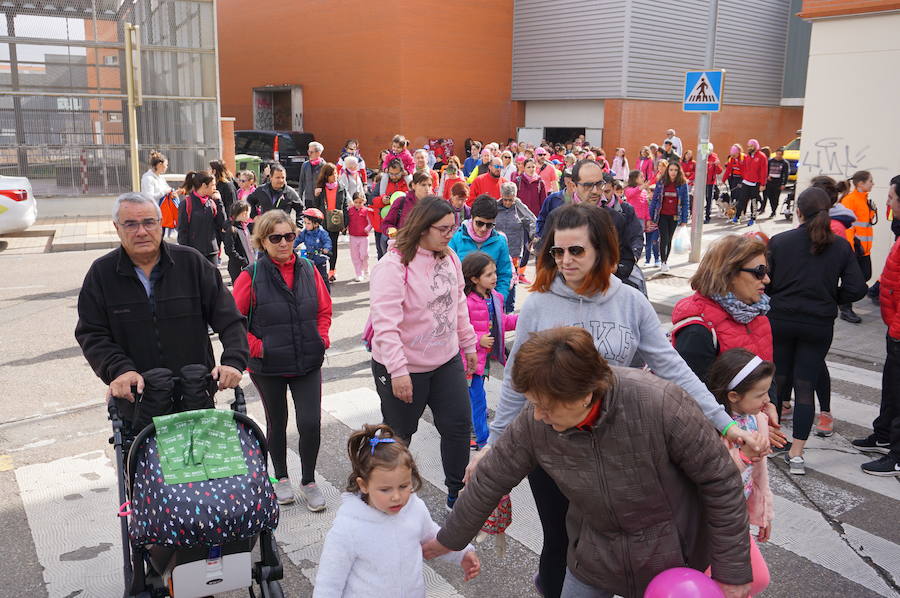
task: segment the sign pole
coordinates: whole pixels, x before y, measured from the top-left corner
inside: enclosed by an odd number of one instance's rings
[[[698,263],[701,258],[701,249],[703,218],[705,213],[707,170],[707,158],[709,154],[709,144],[711,112],[702,112],[700,116],[699,129],[699,139],[697,151],[697,161],[694,192],[694,201],[691,238],[691,249],[689,257],[689,263]],[[714,65],[718,0],[709,0],[708,24],[705,53],[704,68],[708,70],[712,69]]]

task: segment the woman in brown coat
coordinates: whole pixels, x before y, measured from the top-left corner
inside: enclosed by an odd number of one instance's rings
[[[639,370],[609,366],[597,351],[590,334],[580,327],[562,327],[534,333],[520,348],[511,372],[513,384],[530,402],[482,460],[436,539],[424,545],[427,558],[463,548],[477,533],[500,499],[538,465],[549,473],[569,501],[567,520],[569,543],[563,597],[580,596],[611,598],[615,593],[629,598],[642,596],[647,585],[659,573],[672,567],[712,568],[712,575],[728,598],[745,598],[751,579],[748,521],[740,477],[716,433],[696,404],[679,386]]]

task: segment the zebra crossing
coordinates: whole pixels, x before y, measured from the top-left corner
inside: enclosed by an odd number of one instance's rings
[[[900,580],[900,480],[863,475],[858,466],[871,458],[855,451],[841,432],[842,426],[869,427],[878,407],[859,397],[877,387],[878,373],[846,364],[830,364],[833,378],[843,390],[831,398],[838,431],[830,438],[811,437],[806,458],[809,474],[802,481],[790,477],[773,459],[769,464],[775,501],[775,519],[771,541],[762,548],[772,570],[773,587],[764,595],[781,596],[796,595],[779,586],[779,579],[800,570],[807,572],[809,596],[898,597]],[[115,489],[115,473],[109,450],[99,449],[20,467],[13,472],[47,595],[54,598],[121,596],[121,558]],[[322,544],[339,506],[341,490],[346,483],[347,463],[343,453],[348,433],[363,424],[381,421],[378,396],[370,385],[361,382],[360,387],[328,394],[323,399],[323,445],[316,477],[329,505],[323,513],[310,513],[300,502],[284,507],[276,536],[287,565],[304,582],[296,587],[286,584],[286,596],[307,596],[314,579]],[[526,481],[512,492],[513,523],[508,532],[512,549],[505,559],[494,555],[489,542],[478,549],[483,556],[482,577],[465,584],[461,575],[441,564],[426,567],[428,596],[454,598],[481,595],[486,591],[497,597],[535,595],[529,578],[536,569],[542,538],[540,523]],[[427,494],[435,521],[442,522],[443,477],[437,432],[427,415],[422,421],[411,447],[426,486],[420,494]],[[300,460],[294,449],[288,449],[288,468],[294,481],[300,478]],[[488,381],[489,407],[494,408],[499,394],[499,380]],[[264,422],[261,405],[251,400],[250,415]],[[819,586],[819,575],[830,580],[827,591]],[[296,447],[295,434],[289,444]]]

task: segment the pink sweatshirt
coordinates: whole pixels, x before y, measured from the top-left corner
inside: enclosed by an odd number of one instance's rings
[[[649,219],[649,205],[647,199],[647,193],[639,186],[633,187],[626,187],[624,192],[626,201],[633,207],[637,218],[643,221]]]
[[[465,353],[474,353],[477,339],[469,318],[460,260],[451,250],[445,257],[437,259],[432,251],[420,249],[407,267],[402,264],[400,254],[392,249],[373,267],[370,285],[370,310],[373,329],[372,358],[385,366],[391,377],[431,371],[448,362],[461,350]]]
[[[383,162],[381,170],[383,171],[387,171],[389,163],[394,159],[400,159],[407,173],[412,174],[415,172],[415,163],[412,155],[409,151],[405,149],[397,155],[390,149]]]

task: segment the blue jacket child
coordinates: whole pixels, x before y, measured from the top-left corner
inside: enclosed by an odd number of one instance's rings
[[[324,266],[328,261],[328,255],[332,250],[332,244],[329,234],[320,226],[317,223],[314,228],[310,229],[305,227],[300,231],[294,243],[295,248],[302,244],[304,245],[306,258],[312,261],[316,266]]]

